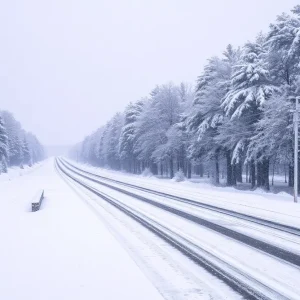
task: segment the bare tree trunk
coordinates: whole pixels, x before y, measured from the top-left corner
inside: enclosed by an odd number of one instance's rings
[[[287,183],[287,177],[286,166],[284,163],[284,169],[285,179],[285,183]]]
[[[232,171],[231,156],[230,150],[227,150],[226,153],[226,159],[227,175],[227,186],[232,186],[233,184]]]
[[[199,167],[199,171],[201,179],[204,175],[204,168],[203,164],[200,164]]]
[[[151,162],[150,165],[150,169],[153,174],[156,175],[158,174],[158,171],[157,164],[153,162]]]
[[[171,155],[170,160],[170,178],[172,179],[174,176],[174,167],[173,162],[173,158]]]
[[[238,182],[242,183],[243,182],[242,175],[242,164],[239,162],[236,166],[236,176],[237,182]]]
[[[269,179],[269,171],[270,167],[269,169],[270,162],[269,164],[269,159],[264,159],[262,166],[263,168],[263,186],[264,186],[266,190],[270,190]]]
[[[233,164],[232,167],[232,185],[236,186],[237,182],[237,168],[236,164]]]
[[[259,162],[257,162],[257,178],[256,176],[257,180],[257,187],[261,187],[262,183],[261,176],[261,163]]]
[[[274,181],[275,169],[275,165],[276,161],[275,159],[273,163],[272,174],[272,186],[274,186]],[[286,174],[285,175],[286,177]],[[285,179],[286,181],[286,178]]]
[[[200,167],[201,166],[197,165],[195,166],[194,167],[194,172],[196,175],[200,175]]]
[[[191,162],[189,161],[187,161],[187,178],[190,179],[191,177],[192,169]]]
[[[220,183],[219,176],[219,156],[217,151],[215,158],[215,175],[216,173],[215,177],[215,181],[217,185],[218,184]]]
[[[256,172],[255,163],[253,159],[250,164],[250,170],[251,184],[251,188],[254,188],[256,183],[256,174],[255,170]]]
[[[289,174],[288,174],[289,176],[288,181],[288,185],[289,187],[293,187],[294,185],[294,170],[292,165],[290,163],[289,165]]]

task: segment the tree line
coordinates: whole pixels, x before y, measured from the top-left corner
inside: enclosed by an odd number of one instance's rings
[[[153,174],[168,175],[171,179],[176,171],[182,170],[186,177],[191,177],[191,173],[212,175],[217,185],[223,177],[227,185],[232,186],[244,180],[250,183],[252,188],[257,186],[269,189],[270,172],[274,173],[275,169],[286,173],[289,186],[293,186],[293,113],[296,97],[300,96],[300,6],[296,6],[289,14],[283,13],[270,25],[267,34],[259,33],[254,41],[249,41],[241,47],[227,46],[222,55],[209,58],[194,87],[186,83],[178,85],[171,83],[156,86],[147,97],[128,105],[124,112],[118,113],[108,122],[73,148],[71,154],[75,158],[94,165],[140,174],[145,168],[149,168]]]
[[[8,172],[8,167],[15,166],[20,166],[22,169],[24,165],[31,166],[45,158],[44,148],[43,147],[35,135],[22,129],[21,124],[17,121],[15,119],[11,113],[7,111],[0,111],[0,174]]]

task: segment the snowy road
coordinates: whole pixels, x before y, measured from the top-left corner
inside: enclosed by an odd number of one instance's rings
[[[189,220],[185,220],[181,217],[175,216],[159,208],[150,205],[141,201],[137,201],[131,197],[112,190],[106,187],[101,186],[101,193],[106,193],[118,200],[135,210],[135,213],[139,213],[171,231],[177,233],[177,235],[211,254],[216,258],[222,259],[223,270],[229,266],[239,270],[239,279],[235,276],[235,280],[240,280],[241,285],[245,284],[248,279],[248,284],[254,288],[252,292],[257,292],[254,298],[258,299],[259,291],[269,299],[297,299],[300,293],[299,286],[299,268],[269,255],[264,254],[259,251],[255,250],[230,239],[196,224],[192,224]],[[237,227],[242,231],[246,231],[249,235],[249,230],[253,232],[258,231],[256,237],[267,241],[271,244],[269,234],[274,241],[271,245],[276,244],[284,249],[292,249],[295,253],[299,252],[299,240],[297,236],[281,232],[272,228],[259,229],[257,224],[250,229],[244,224],[234,224],[229,222],[228,227]],[[68,171],[77,180],[95,190],[99,191],[99,184],[91,181],[88,177],[85,178],[77,172],[69,168]],[[213,219],[217,220],[216,216],[208,216],[208,218]],[[220,221],[224,224],[224,216],[221,216]],[[67,171],[66,165],[60,165]],[[229,274],[233,275],[232,268]],[[159,201],[157,197],[154,201]],[[291,243],[287,247],[286,243]],[[186,209],[186,206],[180,209]]]

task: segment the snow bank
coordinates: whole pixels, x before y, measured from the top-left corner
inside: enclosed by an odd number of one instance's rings
[[[17,177],[19,177],[29,173],[35,170],[40,167],[41,167],[44,162],[40,162],[35,164],[31,167],[30,167],[27,165],[23,166],[23,169],[19,167],[14,167],[8,168],[8,172],[6,173],[1,173],[0,176],[0,182],[5,181],[11,180]]]

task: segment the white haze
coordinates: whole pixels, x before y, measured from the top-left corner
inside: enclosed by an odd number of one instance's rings
[[[10,110],[21,123],[25,129],[34,132],[45,145],[65,145],[75,143],[104,123],[116,112],[123,109],[130,101],[135,101],[148,94],[155,85],[173,81],[177,83],[182,81],[195,82],[207,58],[221,53],[229,42],[236,46],[254,38],[260,30],[267,30],[269,23],[275,20],[276,15],[290,10],[299,1],[289,0],[282,1],[266,0],[242,1],[238,0],[212,0],[208,1],[190,0],[185,1],[171,0],[126,1],[76,0],[51,0],[45,1],[35,0],[13,1],[2,1],[0,13],[0,109]]]

